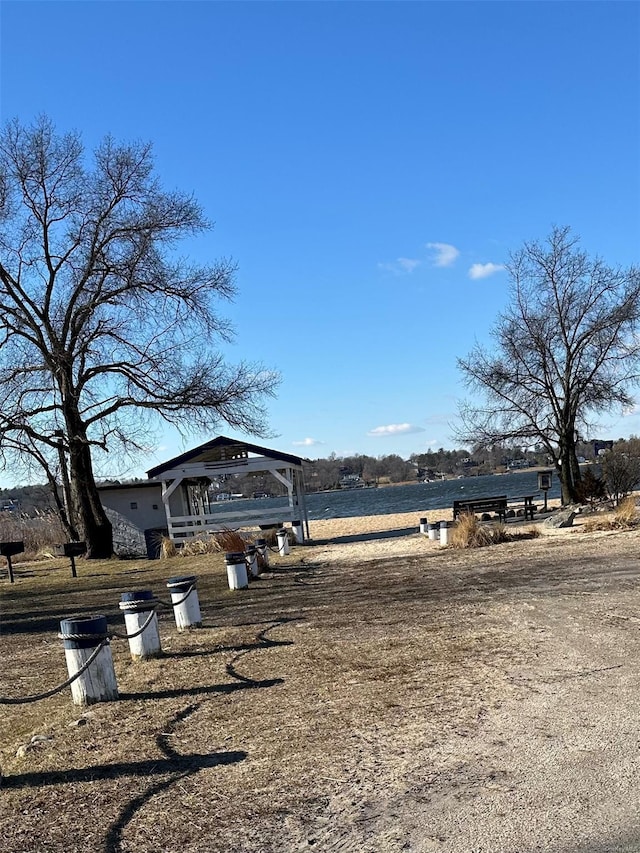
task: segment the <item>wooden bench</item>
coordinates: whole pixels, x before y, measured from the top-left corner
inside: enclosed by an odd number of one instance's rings
[[[453,514],[454,520],[460,515],[464,513],[479,514],[493,512],[497,513],[501,521],[506,521],[507,503],[507,495],[502,496],[481,498],[473,498],[462,500],[454,500],[453,505]]]
[[[522,501],[522,503],[509,505],[509,510],[513,510],[516,515],[523,515],[526,521],[529,517],[533,521],[535,512],[537,511],[537,506],[533,501],[539,496],[539,492],[535,494],[514,498],[511,499],[517,501]]]

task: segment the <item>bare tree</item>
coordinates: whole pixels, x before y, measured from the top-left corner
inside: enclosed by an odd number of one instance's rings
[[[234,295],[234,264],[226,259],[202,266],[175,255],[177,240],[204,232],[210,227],[195,199],[183,193],[163,191],[154,172],[151,147],[143,144],[121,145],[106,137],[88,163],[78,134],[58,135],[50,121],[44,117],[28,128],[16,121],[6,126],[0,137],[0,450],[5,458],[17,455],[40,462],[50,479],[59,453],[69,476],[68,530],[86,539],[90,557],[103,557],[112,554],[111,526],[103,510],[95,484],[93,454],[118,446],[127,451],[143,448],[159,418],[189,431],[209,429],[221,420],[243,431],[266,435],[263,399],[272,393],[279,377],[255,364],[228,365],[214,344],[231,338],[230,326],[216,314],[215,304]]]
[[[554,228],[544,244],[530,241],[512,255],[507,267],[511,280],[510,306],[499,317],[493,331],[495,349],[490,352],[479,344],[458,363],[469,388],[486,401],[483,405],[468,400],[460,407],[461,423],[457,436],[479,448],[503,441],[516,441],[522,444],[542,444],[559,473],[564,504],[578,499],[580,476],[576,450],[579,434],[589,433],[597,416],[632,404],[631,389],[637,381],[640,358],[640,339],[637,334],[640,317],[640,270],[614,268],[582,251],[568,228]]]
[[[640,482],[640,439],[632,436],[629,440],[620,440],[615,443],[613,449],[608,451],[601,457],[602,470],[610,498],[617,504],[634,490]]]

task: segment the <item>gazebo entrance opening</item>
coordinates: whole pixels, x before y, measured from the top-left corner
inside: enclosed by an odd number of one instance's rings
[[[298,520],[302,523],[306,538],[310,538],[301,458],[248,443],[221,436],[148,471],[148,477],[161,482],[163,503],[165,510],[169,535],[172,540],[179,541],[209,532],[233,528],[260,526],[265,527]],[[273,496],[268,492],[255,493],[251,496],[235,495],[221,486],[233,481],[234,475],[263,474],[273,478],[284,488],[282,496]]]

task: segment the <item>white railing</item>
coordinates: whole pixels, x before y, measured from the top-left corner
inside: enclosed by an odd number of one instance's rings
[[[167,524],[170,538],[182,538],[196,536],[203,532],[213,532],[231,528],[247,527],[294,520],[300,518],[301,513],[300,509],[286,505],[269,509],[232,510],[199,515],[180,516],[172,517]]]

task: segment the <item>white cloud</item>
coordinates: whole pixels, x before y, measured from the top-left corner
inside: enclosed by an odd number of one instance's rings
[[[406,423],[402,424],[393,424],[377,427],[371,430],[367,434],[370,436],[393,436],[424,432],[425,430],[419,426]]]
[[[435,242],[426,243],[426,248],[433,250],[434,254],[432,261],[433,265],[437,267],[446,267],[452,265],[460,254],[459,250],[457,248],[450,244]]]
[[[421,264],[420,260],[401,257],[396,259],[396,261],[391,263],[379,263],[378,267],[383,270],[390,272],[396,275],[403,275],[410,274]]]
[[[505,269],[503,265],[495,264],[490,262],[485,264],[476,263],[471,266],[468,272],[468,276],[472,279],[481,279],[486,278]]]
[[[321,445],[325,442],[309,437],[305,438],[305,439],[297,441],[293,441],[292,443],[294,446],[309,447]]]
[[[412,259],[401,257],[397,259],[397,265],[408,273],[412,273],[416,267],[420,266],[420,261],[416,259]]]

